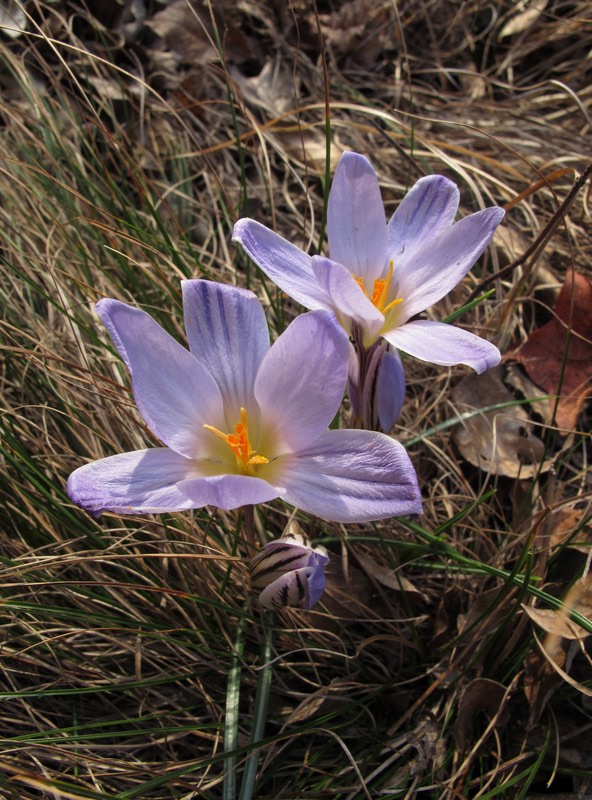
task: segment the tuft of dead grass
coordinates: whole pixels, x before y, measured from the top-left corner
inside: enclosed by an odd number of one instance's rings
[[[239,631],[242,638],[236,760],[240,769],[247,755],[263,630],[236,547],[240,519],[220,513],[92,520],[70,504],[63,490],[68,473],[81,462],[145,445],[150,438],[133,405],[125,374],[91,308],[102,295],[140,304],[181,339],[178,280],[201,275],[257,290],[277,331],[298,311],[230,247],[230,232],[236,217],[249,213],[311,252],[320,244],[327,172],[345,148],[367,153],[376,167],[389,213],[418,176],[440,171],[460,184],[463,214],[494,203],[509,208],[504,229],[463,285],[432,312],[440,320],[487,286],[496,291],[458,320],[508,350],[546,320],[568,267],[591,277],[589,186],[584,186],[561,215],[557,211],[589,161],[591,77],[589,8],[585,2],[381,2],[294,2],[83,4],[67,1],[23,5],[27,29],[0,42],[0,134],[2,358],[0,374],[2,601],[0,790],[6,798],[212,798],[221,796],[227,679]],[[590,414],[565,438],[526,404],[554,469],[525,480],[490,475],[464,462],[451,436],[458,409],[451,394],[466,370],[446,370],[406,359],[409,394],[395,435],[407,443],[422,483],[426,514],[418,521],[395,520],[370,526],[320,526],[312,532],[332,550],[329,592],[319,610],[283,612],[275,630],[273,682],[257,790],[259,797],[518,797],[585,792],[592,776],[590,733],[588,628],[550,653],[523,605],[552,610],[588,566],[590,533]],[[276,505],[258,510],[259,537],[280,533],[288,513]],[[583,602],[571,614],[590,616]]]

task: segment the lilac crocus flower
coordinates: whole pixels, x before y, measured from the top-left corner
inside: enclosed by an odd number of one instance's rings
[[[345,152],[337,167],[329,195],[327,225],[329,257],[310,256],[255,220],[241,219],[236,223],[233,236],[255,262],[282,290],[308,309],[330,309],[352,339],[356,357],[350,377],[350,396],[356,415],[367,418],[365,410],[356,406],[370,402],[370,387],[377,387],[376,413],[384,430],[389,430],[400,406],[404,380],[399,361],[381,358],[389,346],[438,365],[467,364],[479,373],[500,362],[500,353],[494,345],[469,332],[444,323],[411,319],[441,299],[462,280],[486,247],[505,212],[499,207],[490,207],[470,215],[453,224],[459,202],[459,191],[454,183],[441,175],[425,176],[413,186],[387,224],[377,177],[369,161],[359,153]]]
[[[67,483],[72,500],[95,516],[106,510],[122,513],[152,513],[186,510],[212,504],[226,510],[279,498],[323,519],[345,522],[359,522],[422,511],[415,471],[404,448],[383,434],[345,430],[326,430],[340,407],[347,377],[348,339],[329,312],[317,311],[299,316],[271,347],[263,308],[252,292],[203,280],[183,281],[184,315],[189,351],[171,337],[145,312],[113,299],[100,300],[96,308],[131,374],[135,402],[149,429],[165,445],[111,456],[76,469]]]
[[[313,546],[310,540],[301,530],[297,523],[291,522],[280,538],[274,541],[266,543],[262,549],[252,560],[248,568],[253,588],[262,590],[259,596],[259,603],[263,608],[272,609],[294,606],[309,609],[319,600],[326,586],[324,569],[330,559],[326,550],[322,545]]]

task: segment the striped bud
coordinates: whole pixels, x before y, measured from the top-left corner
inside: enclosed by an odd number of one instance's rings
[[[298,524],[292,521],[278,540],[266,544],[250,563],[249,570],[253,588],[262,590],[259,596],[259,602],[262,607],[268,609],[277,609],[289,606],[310,609],[320,598],[326,586],[324,568],[329,559],[326,549],[321,546],[313,546],[310,540],[301,530]]]

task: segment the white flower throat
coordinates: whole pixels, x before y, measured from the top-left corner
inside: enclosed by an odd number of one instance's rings
[[[236,458],[236,462],[239,473],[253,476],[256,471],[256,467],[260,465],[269,463],[269,460],[265,457],[256,453],[253,449],[250,441],[249,434],[246,409],[241,406],[241,419],[235,426],[235,432],[227,434],[205,423],[203,427],[221,439],[230,447]]]

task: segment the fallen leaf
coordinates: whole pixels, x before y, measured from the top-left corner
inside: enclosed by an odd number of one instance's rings
[[[549,698],[562,679],[585,695],[592,696],[592,691],[570,677],[569,670],[574,656],[583,639],[591,634],[569,618],[568,611],[576,611],[589,619],[592,615],[592,575],[588,574],[574,583],[563,599],[563,609],[555,610],[522,606],[524,610],[533,621],[547,633],[542,643],[535,638],[539,647],[531,651],[525,662],[524,692],[531,707],[531,722],[538,719]]]
[[[524,408],[519,405],[491,411],[478,411],[488,406],[511,402],[515,399],[502,381],[502,367],[497,367],[479,375],[469,375],[454,388],[452,396],[459,413],[474,411],[478,413],[462,421],[453,429],[453,437],[464,458],[472,464],[490,473],[516,478],[530,478],[539,472],[549,470],[551,461],[541,463],[544,453],[544,444],[533,432],[533,426]]]
[[[276,57],[275,59],[268,58],[259,74],[251,77],[244,76],[237,68],[231,67],[230,73],[233,80],[240,90],[241,94],[245,100],[266,110],[273,116],[278,116],[292,108],[295,104],[295,99],[298,95],[298,84],[289,68]]]
[[[473,723],[479,712],[485,712],[490,718],[497,717],[496,726],[498,727],[506,722],[509,716],[507,708],[502,706],[506,692],[506,687],[501,684],[490,679],[478,678],[469,683],[464,690],[458,705],[457,717],[451,729],[457,747],[460,751],[464,751],[468,737],[472,737]]]
[[[516,393],[521,395],[528,399],[533,412],[538,416],[541,417],[543,422],[548,425],[552,424],[555,401],[529,378],[519,364],[513,363],[508,363],[506,372],[504,376],[504,383]]]
[[[322,32],[332,50],[338,54],[353,57],[357,63],[368,67],[375,64],[385,50],[392,49],[397,44],[398,32],[396,26],[392,24],[392,6],[390,2],[371,0],[347,0],[331,13],[319,15]],[[316,20],[311,16],[311,27],[316,27]]]
[[[589,555],[592,544],[592,524],[584,519],[587,513],[585,509],[562,508],[554,512],[551,518],[551,531],[549,543],[552,548],[563,546]]]
[[[218,58],[218,53],[212,20],[206,8],[180,0],[173,0],[169,4],[146,20],[145,24],[159,37],[179,62],[191,66],[198,64],[203,65]],[[253,55],[249,44],[235,16],[237,9],[229,6],[230,19],[216,19],[216,26],[225,31],[224,40],[224,56],[235,63],[242,63]],[[214,13],[217,18],[219,9]]]
[[[565,614],[553,609],[541,609],[534,607],[529,607],[522,603],[522,607],[532,621],[540,627],[547,633],[555,635],[567,639],[581,639],[590,634],[574,622],[571,621]]]
[[[560,395],[557,407],[556,418],[557,425],[566,432],[570,432],[576,425],[577,418],[587,397],[592,391],[592,281],[570,269],[556,302],[554,319],[533,332],[525,343],[508,355],[521,363],[532,381],[549,394]]]
[[[305,721],[315,714],[321,707],[324,703],[326,698],[326,689],[323,688],[321,692],[318,692],[309,697],[306,697],[289,715],[284,724],[283,729],[288,728],[297,723]]]
[[[204,64],[216,57],[217,53],[211,30],[211,23],[205,11],[192,7],[183,0],[175,0],[154,15],[144,23],[158,36],[162,38],[165,43],[175,54],[179,60],[188,63],[195,63]]]
[[[365,572],[379,583],[387,588],[397,591],[416,594],[427,600],[427,596],[420,591],[414,584],[395,570],[381,566],[369,556],[358,553],[356,557]]]

